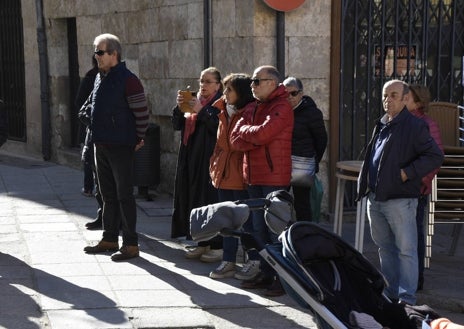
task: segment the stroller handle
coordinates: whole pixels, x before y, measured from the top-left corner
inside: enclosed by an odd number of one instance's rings
[[[255,210],[259,210],[270,206],[272,201],[266,198],[253,198],[255,199],[251,199],[241,200],[235,201],[236,204],[244,204],[248,206],[251,211]]]

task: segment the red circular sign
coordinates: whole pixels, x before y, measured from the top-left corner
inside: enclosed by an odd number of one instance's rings
[[[295,9],[303,4],[305,0],[264,0],[265,3],[270,7],[278,11],[290,11],[294,9]]]

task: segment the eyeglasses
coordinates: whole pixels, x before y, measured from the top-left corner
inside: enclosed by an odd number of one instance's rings
[[[261,80],[262,81],[266,81],[275,80],[273,79],[264,78],[260,79],[256,78],[255,79],[251,79],[251,83],[255,85],[255,86],[259,86]]]
[[[105,50],[96,50],[98,51],[94,51],[94,54],[98,56],[101,56],[105,54],[106,53],[110,54],[112,52]]]
[[[202,80],[198,80],[198,83],[201,84],[209,84],[218,83],[218,81]]]
[[[293,97],[296,97],[301,91],[302,90],[295,90],[297,91],[292,91],[288,93]]]

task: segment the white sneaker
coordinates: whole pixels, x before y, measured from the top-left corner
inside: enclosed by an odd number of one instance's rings
[[[200,256],[200,261],[209,263],[218,262],[222,260],[223,252],[223,250],[221,249],[211,249],[204,253]]]
[[[185,253],[185,257],[189,259],[193,259],[200,258],[203,254],[208,252],[210,249],[210,247],[208,246],[197,246],[195,247],[188,247],[187,251]]]
[[[236,279],[243,280],[250,280],[254,278],[259,272],[260,262],[259,260],[249,260],[248,262],[244,264],[240,271],[237,271],[234,276]]]
[[[226,261],[222,261],[218,267],[209,274],[209,277],[215,279],[228,278],[233,277],[236,271],[235,268],[235,263]]]

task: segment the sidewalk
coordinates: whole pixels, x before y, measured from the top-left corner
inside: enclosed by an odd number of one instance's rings
[[[83,175],[80,171],[51,163],[13,157],[0,153],[0,290],[2,294],[0,305],[0,328],[48,329],[125,328],[316,328],[311,316],[288,296],[269,299],[256,292],[239,289],[240,282],[232,278],[219,281],[210,279],[207,275],[217,265],[184,259],[183,252],[186,241],[170,239],[170,219],[172,200],[167,196],[156,196],[152,202],[137,198],[141,257],[122,263],[113,263],[107,255],[86,255],[82,247],[100,240],[102,231],[87,231],[83,225],[96,215],[96,201],[80,194]],[[427,303],[455,322],[464,323],[464,236],[460,242],[454,257],[446,255],[451,225],[436,227],[431,268],[426,273],[425,290],[419,294],[418,304]],[[377,263],[376,251],[366,231],[365,256]],[[354,223],[344,223],[344,235],[349,241],[354,240]]]

